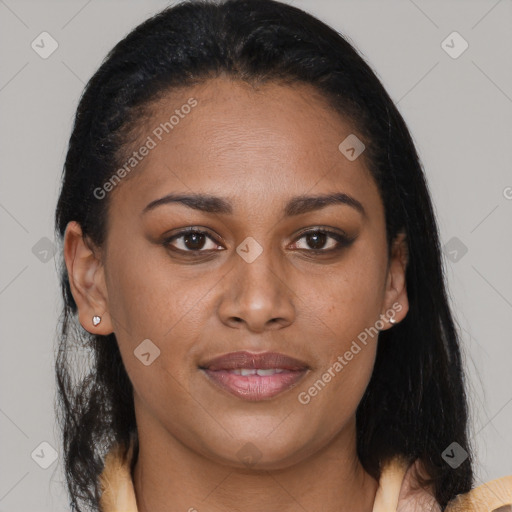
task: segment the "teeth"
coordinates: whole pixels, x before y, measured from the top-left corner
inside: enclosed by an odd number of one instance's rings
[[[278,369],[258,369],[257,372],[258,375],[263,376],[267,376],[282,372],[284,370]]]
[[[228,371],[231,373],[237,375],[245,376],[254,375],[265,376],[269,376],[286,371],[282,369],[234,369]]]

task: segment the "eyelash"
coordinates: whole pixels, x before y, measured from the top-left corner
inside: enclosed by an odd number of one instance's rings
[[[335,232],[327,229],[317,228],[305,230],[294,240],[294,244],[309,234],[325,234],[336,240],[338,246],[331,249],[297,249],[300,250],[315,254],[331,254],[342,250],[350,245],[354,240],[354,238],[350,238],[337,232]],[[197,234],[204,235],[215,243],[217,243],[208,232],[195,228],[188,228],[172,236],[165,239],[162,243],[163,246],[171,250],[182,253],[186,253],[191,255],[198,256],[202,253],[216,252],[216,250],[188,250],[178,249],[170,245],[175,240],[191,234]]]

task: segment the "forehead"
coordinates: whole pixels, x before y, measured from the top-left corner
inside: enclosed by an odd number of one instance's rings
[[[314,87],[300,83],[289,85],[270,83],[254,87],[246,83],[225,78],[217,78],[198,85],[169,92],[152,105],[150,114],[138,128],[138,143],[134,145],[136,151],[145,145],[150,148],[131,171],[128,179],[117,186],[115,202],[128,202],[141,210],[149,202],[166,193],[179,192],[199,192],[233,198],[235,209],[254,208],[254,204],[281,205],[284,198],[302,194],[325,193],[335,191],[359,196],[362,202],[380,202],[379,193],[362,157],[350,161],[339,149],[340,143],[355,133],[354,127],[334,110]]]

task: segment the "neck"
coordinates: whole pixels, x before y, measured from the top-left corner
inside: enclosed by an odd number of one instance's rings
[[[162,510],[208,512],[235,510],[242,512],[254,512],[278,510],[282,512],[317,510],[320,504],[323,512],[372,511],[378,482],[365,472],[357,456],[355,421],[354,417],[347,426],[323,449],[284,469],[259,471],[249,468],[239,468],[217,463],[188,448],[162,428],[152,424],[139,425],[139,455],[134,471],[134,484],[139,512]]]

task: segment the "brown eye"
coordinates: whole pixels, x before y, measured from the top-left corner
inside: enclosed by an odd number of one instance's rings
[[[306,251],[322,253],[326,253],[339,250],[349,245],[353,241],[344,235],[336,232],[326,230],[316,229],[305,232],[299,237],[295,243],[295,248],[302,249]],[[305,239],[302,247],[299,246],[299,241]]]
[[[312,232],[305,235],[305,239],[309,247],[316,250],[323,249],[325,244],[329,237],[323,232]]]
[[[200,233],[189,233],[183,236],[183,242],[186,247],[191,250],[195,250],[202,249],[205,244],[206,238],[204,234]]]
[[[163,245],[177,251],[188,252],[205,252],[218,249],[218,245],[208,233],[204,231],[193,229],[188,229],[180,232],[164,240]]]

